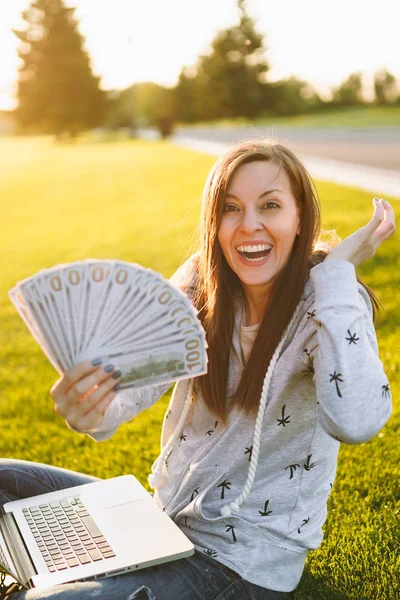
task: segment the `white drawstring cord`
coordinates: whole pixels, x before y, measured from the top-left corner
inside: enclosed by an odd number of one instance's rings
[[[186,419],[191,406],[191,401],[193,384],[191,379],[189,385],[182,412],[174,431],[162,451],[158,460],[158,467],[156,471],[148,476],[149,485],[154,489],[160,485],[162,478],[162,467],[166,456],[177,440]]]
[[[258,462],[263,421],[271,378],[282,347],[291,328],[298,314],[300,307],[300,303],[296,309],[294,314],[281,340],[272,357],[264,379],[259,408],[257,415],[253,439],[253,444],[248,474],[246,482],[240,495],[233,501],[221,508],[220,512],[223,517],[228,517],[238,512],[242,503],[245,502],[251,490],[254,480]]]

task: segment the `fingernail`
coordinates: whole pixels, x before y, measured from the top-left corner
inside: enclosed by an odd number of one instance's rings
[[[115,369],[113,368],[115,368],[113,364],[109,364],[105,366],[104,369],[105,372],[109,373]]]
[[[91,360],[91,364],[94,366],[97,366],[101,364],[102,362],[103,361],[99,358],[98,358]]]
[[[113,391],[118,391],[120,388],[121,387],[120,384],[117,384],[117,385],[113,387]]]
[[[114,374],[113,372],[112,378],[114,379],[118,379],[121,376],[122,372],[120,370],[116,370]]]

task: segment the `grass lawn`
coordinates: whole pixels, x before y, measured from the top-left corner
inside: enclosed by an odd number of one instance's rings
[[[303,114],[291,116],[281,117],[273,115],[266,115],[250,121],[244,118],[230,119],[222,119],[214,121],[196,123],[199,127],[212,125],[216,127],[249,126],[247,125],[262,126],[274,126],[303,128],[346,128],[350,129],[354,128],[358,129],[373,128],[400,128],[400,105],[396,106],[380,107],[376,106],[356,107],[350,107],[333,110],[329,110],[307,114]],[[190,124],[191,127],[196,125]]]
[[[111,440],[100,444],[70,431],[55,413],[48,391],[57,375],[25,327],[5,294],[17,281],[45,267],[88,257],[121,259],[141,263],[169,277],[192,245],[199,212],[199,198],[204,181],[214,159],[164,142],[129,141],[57,145],[47,138],[0,139],[0,194],[2,201],[0,296],[0,415],[2,427],[0,455],[49,463],[105,477],[132,472],[146,485],[146,476],[158,452],[160,423],[169,398],[165,396],[157,405],[120,429]],[[336,482],[329,503],[329,515],[325,528],[325,539],[320,549],[308,556],[306,571],[296,594],[297,600],[394,600],[400,596],[399,573],[399,502],[400,476],[398,439],[400,419],[397,408],[387,427],[372,441],[356,447],[342,445]],[[398,240],[392,237],[360,271],[366,283],[373,288],[386,309],[377,322],[381,356],[388,373],[395,402],[398,410],[400,357],[398,347],[400,331]],[[368,220],[372,210],[371,195],[366,192],[319,181],[318,186],[323,208],[323,223],[326,228],[335,228],[343,237]],[[387,198],[392,201],[399,219],[399,200]]]

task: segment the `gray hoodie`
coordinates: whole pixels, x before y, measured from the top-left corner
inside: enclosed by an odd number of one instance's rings
[[[302,574],[308,550],[318,548],[323,538],[322,527],[326,519],[327,501],[333,485],[340,443],[357,444],[371,439],[385,424],[391,414],[391,396],[388,381],[378,354],[370,300],[364,288],[357,283],[354,266],[349,262],[332,260],[317,265],[312,270],[297,311],[269,366],[257,418],[245,416],[235,407],[231,406],[226,427],[208,410],[200,397],[190,404],[191,381],[185,380],[176,384],[163,424],[160,457],[154,462],[151,483],[155,489],[155,499],[200,550],[237,572],[249,582],[274,590],[288,592],[296,588]],[[99,441],[110,437],[120,424],[129,420],[156,402],[170,385],[126,390],[114,399],[107,411],[101,429],[90,435]],[[239,333],[243,315],[242,307],[238,306],[233,337],[227,397],[236,389],[242,370]],[[186,280],[193,263],[189,260],[172,280],[178,285]]]

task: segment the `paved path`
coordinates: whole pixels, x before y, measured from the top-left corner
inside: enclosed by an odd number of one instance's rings
[[[177,134],[192,138],[230,143],[230,144],[247,139],[270,137],[277,139],[287,144],[300,154],[328,158],[344,162],[359,164],[400,171],[400,122],[398,128],[380,128],[358,129],[333,128],[317,129],[278,127],[225,127],[182,127],[177,130]]]
[[[268,129],[237,127],[238,128],[187,127],[178,129],[171,141],[192,148],[201,152],[218,155],[239,141],[268,137],[278,139],[289,146],[301,156],[310,172],[316,178],[333,181],[364,189],[379,197],[387,195],[400,198],[400,129],[370,129],[366,130],[278,128]]]

